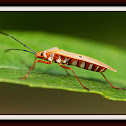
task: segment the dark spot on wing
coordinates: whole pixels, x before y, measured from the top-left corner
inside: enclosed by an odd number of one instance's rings
[[[82,58],[82,56],[78,56],[81,58]]]

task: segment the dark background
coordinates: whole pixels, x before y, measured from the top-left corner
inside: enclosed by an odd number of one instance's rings
[[[126,49],[126,12],[0,12],[0,30],[21,30],[42,31],[52,33],[64,34],[70,36],[78,37],[90,40],[101,43],[108,43],[124,50]],[[7,83],[0,83],[0,114],[126,114],[125,105],[126,107],[126,102],[121,101],[113,101],[105,99],[100,95],[96,94],[92,94],[76,92],[73,92],[61,90],[48,89],[34,88],[29,87],[20,85],[15,85]]]

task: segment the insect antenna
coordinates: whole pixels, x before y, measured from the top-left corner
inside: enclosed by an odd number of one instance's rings
[[[6,33],[0,31],[0,35],[1,34],[8,36],[12,38],[18,42],[23,45],[27,48],[31,50],[31,51],[36,53],[36,52],[21,42],[14,37]]]
[[[33,54],[37,54],[36,53],[25,50],[19,49],[8,49],[4,51],[7,52],[11,50],[16,50],[28,52]]]

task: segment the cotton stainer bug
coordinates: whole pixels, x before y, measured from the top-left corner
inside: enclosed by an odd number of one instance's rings
[[[32,52],[26,50],[18,49],[9,49],[5,51],[15,50],[24,51],[31,53],[35,55],[35,60],[33,64],[28,72],[25,77],[20,77],[20,79],[24,79],[27,78],[29,74],[34,67],[37,62],[48,64],[52,64],[52,62],[58,63],[60,66],[66,70],[67,69],[71,70],[74,75],[81,85],[82,86],[86,89],[89,90],[88,88],[83,85],[72,69],[73,68],[67,67],[70,65],[76,66],[80,68],[97,72],[100,72],[106,80],[110,85],[112,87],[118,89],[122,89],[126,90],[125,88],[121,88],[113,86],[107,79],[103,73],[104,71],[105,73],[106,69],[108,69],[112,71],[116,72],[116,70],[109,66],[95,59],[93,59],[93,58],[78,54],[65,51],[61,49],[59,49],[56,47],[54,47],[44,51],[36,52],[18,40],[12,36],[6,33],[0,32],[0,33],[10,37],[12,38],[24,46],[32,51]],[[44,60],[37,60],[37,58],[42,59]]]

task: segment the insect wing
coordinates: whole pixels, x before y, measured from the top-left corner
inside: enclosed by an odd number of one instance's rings
[[[87,62],[101,66],[102,66],[115,72],[116,72],[118,71],[109,66],[93,58],[83,55],[78,54],[65,51],[61,49],[60,49],[56,51],[55,50],[55,54],[60,55],[67,57],[72,58],[76,60],[80,60],[86,62]]]
[[[60,49],[56,47],[52,47],[52,48],[45,50],[46,52],[50,53],[55,52],[59,50]]]

